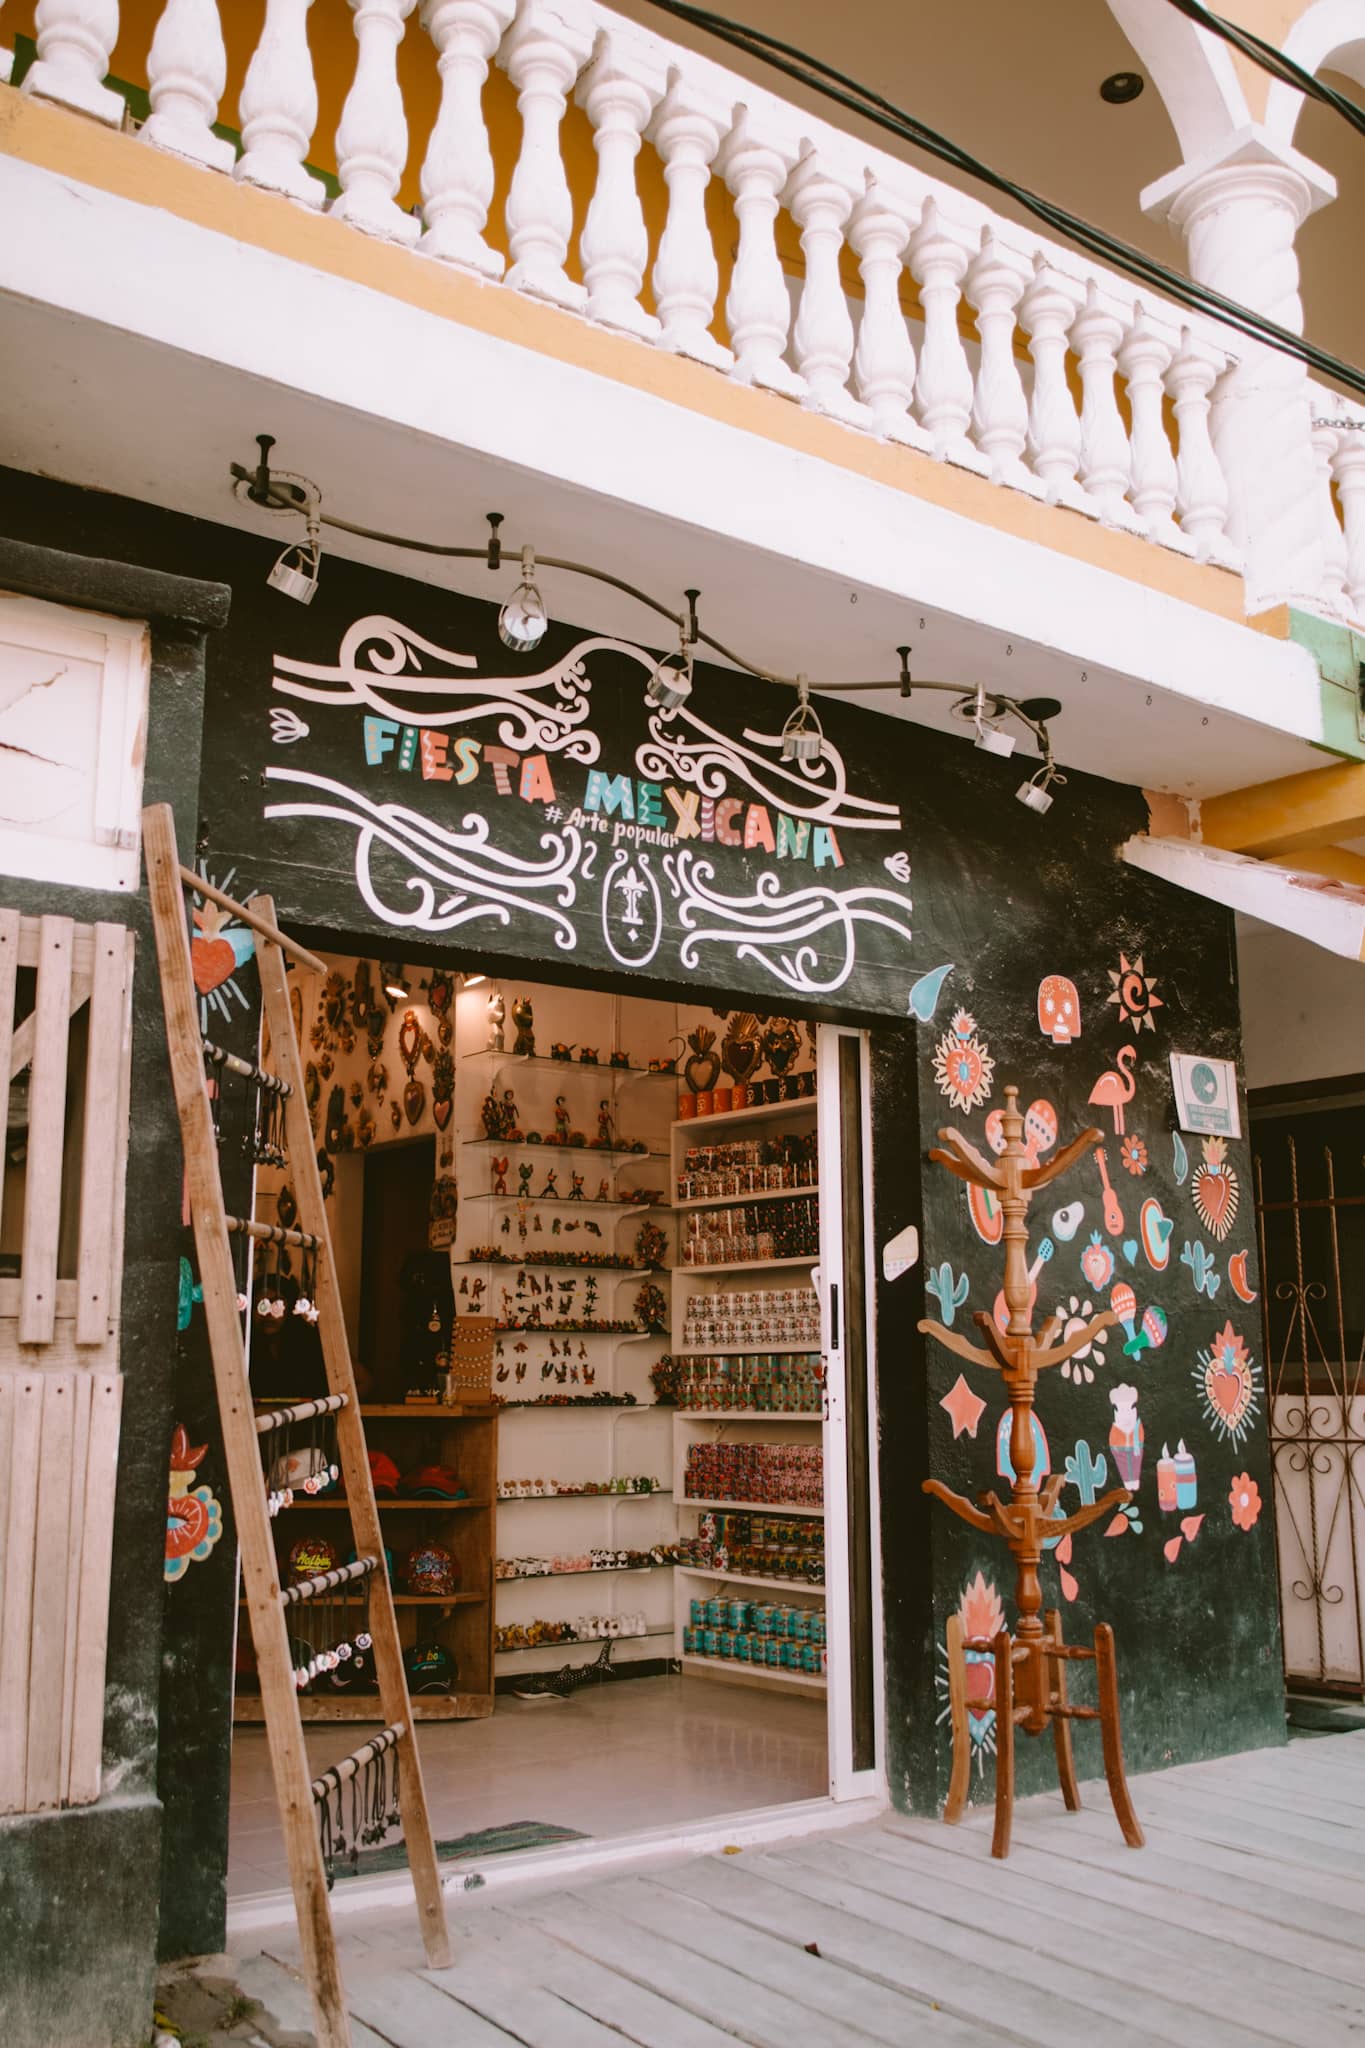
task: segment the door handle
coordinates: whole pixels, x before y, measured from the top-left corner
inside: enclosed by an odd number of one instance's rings
[[[830,1348],[834,1351],[840,1350],[840,1313],[839,1284],[831,1283],[829,1294],[830,1332]]]

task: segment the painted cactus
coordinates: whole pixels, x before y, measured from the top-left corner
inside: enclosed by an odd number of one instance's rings
[[[926,1291],[939,1302],[944,1326],[952,1327],[957,1311],[966,1301],[969,1291],[969,1279],[965,1272],[959,1277],[955,1275],[951,1264],[945,1261],[932,1270],[926,1284]]]
[[[1094,1457],[1086,1440],[1078,1440],[1073,1454],[1065,1459],[1065,1474],[1067,1482],[1076,1487],[1082,1505],[1093,1505],[1108,1477],[1108,1461],[1102,1453]]]

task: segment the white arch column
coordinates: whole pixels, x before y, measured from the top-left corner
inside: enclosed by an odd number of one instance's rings
[[[1318,476],[1313,448],[1307,370],[1292,358],[1231,332],[1228,342],[1240,358],[1214,390],[1210,427],[1229,492],[1229,535],[1244,555],[1248,608],[1253,614],[1282,602],[1313,606],[1320,603],[1324,571]],[[1335,197],[1335,183],[1324,171],[1259,127],[1248,125],[1143,192],[1144,211],[1167,222],[1185,238],[1190,277],[1298,334],[1304,330],[1295,237],[1307,215]]]

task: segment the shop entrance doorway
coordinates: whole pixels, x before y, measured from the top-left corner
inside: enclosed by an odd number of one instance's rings
[[[882,1680],[867,1173],[870,1123],[865,1039],[861,1032],[617,993],[379,965],[338,949],[326,984],[299,988],[316,1083],[319,1143],[333,1161],[333,1240],[345,1291],[435,1830],[446,1858],[687,1828],[741,1814],[881,1794]],[[282,1882],[250,1669],[238,1672],[229,1889],[238,1898]],[[343,1668],[341,1682],[308,1682],[305,1720],[360,1719],[377,1710]],[[327,1542],[329,1501],[314,1494],[276,1518],[282,1571],[299,1543]],[[449,1376],[472,1331],[487,1335],[490,1376],[481,1399]],[[261,1170],[256,1214],[273,1221],[283,1190]],[[315,1624],[354,1637],[364,1617],[338,1612]]]

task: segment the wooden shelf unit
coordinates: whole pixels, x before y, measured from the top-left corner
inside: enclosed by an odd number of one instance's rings
[[[411,1700],[416,1720],[452,1720],[487,1717],[493,1710],[494,1559],[496,1546],[499,1409],[493,1404],[362,1403],[369,1449],[386,1452],[403,1473],[430,1462],[452,1467],[471,1496],[466,1500],[378,1499],[380,1513],[421,1514],[421,1523],[404,1522],[404,1540],[394,1543],[394,1600],[403,1645],[435,1640],[449,1650],[457,1666],[456,1693],[420,1695]],[[408,1542],[419,1535],[449,1549],[460,1568],[459,1590],[451,1595],[414,1595],[401,1590],[403,1561]],[[289,1550],[311,1528],[324,1537],[343,1499],[298,1497],[273,1523],[283,1584]],[[334,1695],[319,1691],[299,1696],[304,1721],[382,1721],[378,1693]],[[260,1695],[240,1689],[234,1703],[234,1722],[255,1723],[264,1719]],[[336,1603],[360,1608],[364,1596],[340,1597]]]

